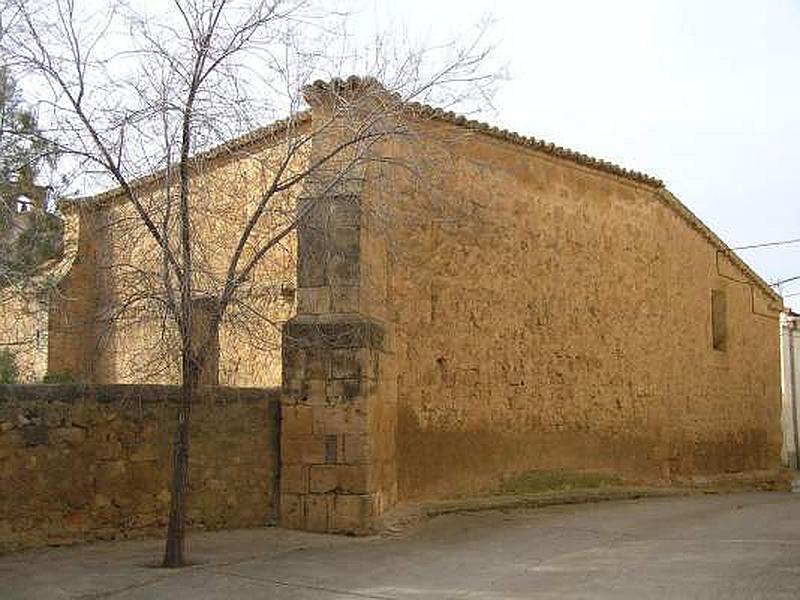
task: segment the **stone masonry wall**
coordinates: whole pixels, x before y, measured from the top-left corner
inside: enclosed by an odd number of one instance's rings
[[[18,382],[32,382],[40,379],[44,376],[47,366],[47,305],[36,297],[36,290],[0,289],[0,350],[6,350],[13,354],[18,373]]]
[[[394,443],[396,424],[394,397],[397,393],[389,384],[394,378],[387,373],[386,332],[380,324],[363,318],[344,317],[323,322],[300,315],[288,323],[284,333],[284,379],[281,444],[281,522],[284,526],[315,531],[363,533],[371,529],[374,518],[396,502],[396,469]]]
[[[51,309],[51,334],[50,371],[57,374],[69,373],[83,381],[98,383],[148,383],[173,384],[179,380],[180,363],[175,329],[164,316],[163,303],[151,300],[160,293],[162,253],[129,202],[111,193],[67,206],[71,212],[80,216],[80,226],[73,235],[79,252],[58,285],[61,291]],[[228,265],[242,233],[274,171],[284,158],[285,145],[276,144],[267,136],[257,144],[245,145],[235,151],[222,152],[205,162],[191,175],[190,199],[194,232],[194,293],[198,299],[220,295]],[[296,241],[291,233],[265,255],[224,315],[218,334],[220,384],[235,386],[270,386],[280,383],[280,325],[294,314]],[[242,269],[257,248],[286,226],[294,214],[296,192],[292,190],[274,196],[260,219],[244,249],[238,268]],[[164,188],[157,180],[136,188],[141,202],[155,216],[166,202]],[[299,151],[285,171],[285,177],[304,166],[305,154]]]
[[[75,213],[62,214],[65,238],[62,257],[45,262],[25,286],[0,287],[0,349],[5,349],[13,353],[18,371],[18,382],[31,383],[39,381],[48,373],[51,341],[50,336],[51,330],[61,317],[56,308],[64,299],[64,294],[53,286],[74,264],[78,248],[79,215]],[[72,350],[72,356],[80,356],[80,345],[75,344]],[[56,313],[55,323],[51,317]]]
[[[400,148],[426,172],[426,178],[380,186],[394,194],[389,309],[395,330],[399,397],[398,462],[400,499],[466,495],[494,490],[504,478],[535,470],[610,471],[636,481],[674,481],[693,477],[778,467],[781,440],[777,317],[781,301],[767,294],[680,215],[674,201],[665,190],[587,168],[515,144],[433,122],[414,147]],[[711,290],[720,290],[726,298],[724,349],[712,347]]]
[[[330,167],[316,171],[306,182],[297,210],[307,215],[298,224],[298,313],[284,325],[282,342],[282,372],[283,390],[281,447],[281,523],[288,527],[320,531],[362,533],[371,530],[375,518],[397,501],[396,448],[397,396],[391,330],[373,300],[386,297],[370,278],[371,266],[385,256],[383,236],[370,218],[369,199],[361,195],[369,155],[349,143]],[[310,162],[314,165],[351,135],[350,128],[370,130],[383,125],[375,121],[373,101],[381,100],[380,93],[371,96],[367,90],[320,89],[305,96],[314,111],[313,125],[320,133],[315,137]]]
[[[433,119],[409,123],[408,133],[369,147],[381,160],[352,146],[284,199],[261,235],[302,214],[296,234],[253,278],[253,308],[267,317],[257,324],[244,313],[219,332],[221,382],[240,385],[269,384],[281,377],[281,448],[268,445],[278,432],[269,419],[276,394],[214,390],[196,412],[194,524],[212,527],[263,523],[277,503],[282,525],[310,530],[360,533],[370,529],[376,516],[398,501],[491,492],[507,478],[535,470],[604,471],[638,482],[669,482],[778,467],[781,441],[777,315],[782,303],[733,259],[675,198],[655,181],[585,164]],[[162,525],[166,501],[164,473],[170,408],[157,394],[129,401],[94,392],[72,398],[0,403],[0,473],[13,484],[0,490],[0,504],[11,517],[0,523],[0,539],[13,546],[29,539],[79,539],[140,532]],[[266,167],[243,154],[219,160],[196,182],[206,252],[198,272],[197,290],[211,296],[234,232],[253,207],[254,190]],[[173,380],[176,371],[168,353],[151,342],[161,338],[157,315],[138,313],[101,335],[93,376],[98,381]],[[385,126],[371,111],[392,99],[369,87],[362,103],[349,82],[311,87],[312,126],[317,130],[307,163],[315,164],[354,130]],[[135,224],[128,232],[117,228],[131,217],[126,206],[109,202],[107,218],[116,225],[98,259],[97,312],[101,315],[135,287],[140,265],[157,271],[159,255]],[[280,500],[273,494],[275,457],[280,456]],[[281,338],[261,322],[282,324]],[[138,267],[125,273],[126,259]]]
[[[97,255],[102,252],[102,231],[94,211],[73,209],[72,218],[78,222],[76,236],[77,249],[68,271],[51,295],[48,311],[48,336],[47,371],[50,375],[64,377],[77,381],[87,382],[92,380],[98,353],[97,324],[99,279],[97,268]]]
[[[114,539],[164,533],[169,503],[168,477],[171,454],[171,426],[179,388],[164,386],[0,386],[0,550],[97,539]],[[188,523],[190,528],[211,529],[259,526],[274,522],[276,507],[278,389],[238,389],[206,387],[192,412],[188,512]]]

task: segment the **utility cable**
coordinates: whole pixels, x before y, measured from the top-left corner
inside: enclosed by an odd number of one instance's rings
[[[800,238],[796,238],[794,239],[754,244],[735,247],[729,248],[732,250],[744,250],[761,248],[800,243]]]
[[[800,275],[795,276],[784,279],[778,280],[771,284],[770,283],[770,287],[774,287],[782,285],[786,283],[798,280],[800,280]]]

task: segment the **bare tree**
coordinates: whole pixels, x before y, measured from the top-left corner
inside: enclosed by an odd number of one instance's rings
[[[103,318],[116,324],[140,323],[143,314],[160,326],[166,354],[179,363],[182,392],[175,430],[170,508],[164,566],[184,565],[184,534],[191,407],[209,354],[213,354],[223,320],[236,321],[242,328],[255,319],[270,319],[262,308],[281,292],[256,275],[271,261],[284,262],[297,224],[361,177],[366,163],[384,160],[377,148],[388,139],[410,134],[405,122],[410,100],[434,100],[440,104],[489,95],[495,77],[484,73],[487,52],[479,35],[465,43],[390,52],[390,40],[380,39],[370,53],[348,51],[343,16],[324,12],[305,0],[174,0],[165,14],[151,14],[116,3],[90,15],[80,11],[75,0],[12,0],[4,16],[7,34],[2,43],[5,60],[38,93],[43,132],[72,168],[69,178],[80,191],[110,184],[116,188],[106,196],[119,204],[119,210],[110,210],[103,226],[110,231],[129,233],[123,244],[137,249],[136,259],[115,257],[107,266],[127,296],[104,308]],[[230,145],[225,142],[281,115],[286,118],[253,136],[265,144],[248,147],[247,136]],[[368,76],[308,87],[313,77],[331,78],[346,68],[357,68]],[[300,92],[323,95],[324,112],[310,119]],[[197,309],[202,306],[206,323],[198,329]],[[322,140],[336,140],[321,149]],[[305,202],[297,203],[301,188]]]

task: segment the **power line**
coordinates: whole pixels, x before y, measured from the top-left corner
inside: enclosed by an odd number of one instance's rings
[[[796,243],[800,243],[800,238],[791,239],[780,241],[768,242],[756,244],[734,247],[732,247],[731,250],[744,250],[753,249],[776,246],[792,244]]]
[[[798,276],[794,276],[784,279],[775,281],[774,283],[770,284],[770,287],[774,287],[782,285],[786,283],[798,280],[800,280],[800,275],[796,275]]]

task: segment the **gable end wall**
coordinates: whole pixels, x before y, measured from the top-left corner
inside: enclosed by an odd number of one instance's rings
[[[635,481],[664,481],[778,467],[780,446],[777,317],[780,304],[770,297],[659,195],[666,192],[499,141],[438,127],[438,143],[428,143],[428,171],[437,173],[431,183],[396,197],[400,210],[389,272],[390,317],[395,326],[398,363],[398,465],[400,499],[440,497],[496,490],[505,477],[537,470],[612,471]],[[724,352],[712,348],[711,290],[723,290],[726,294],[728,343]]]

